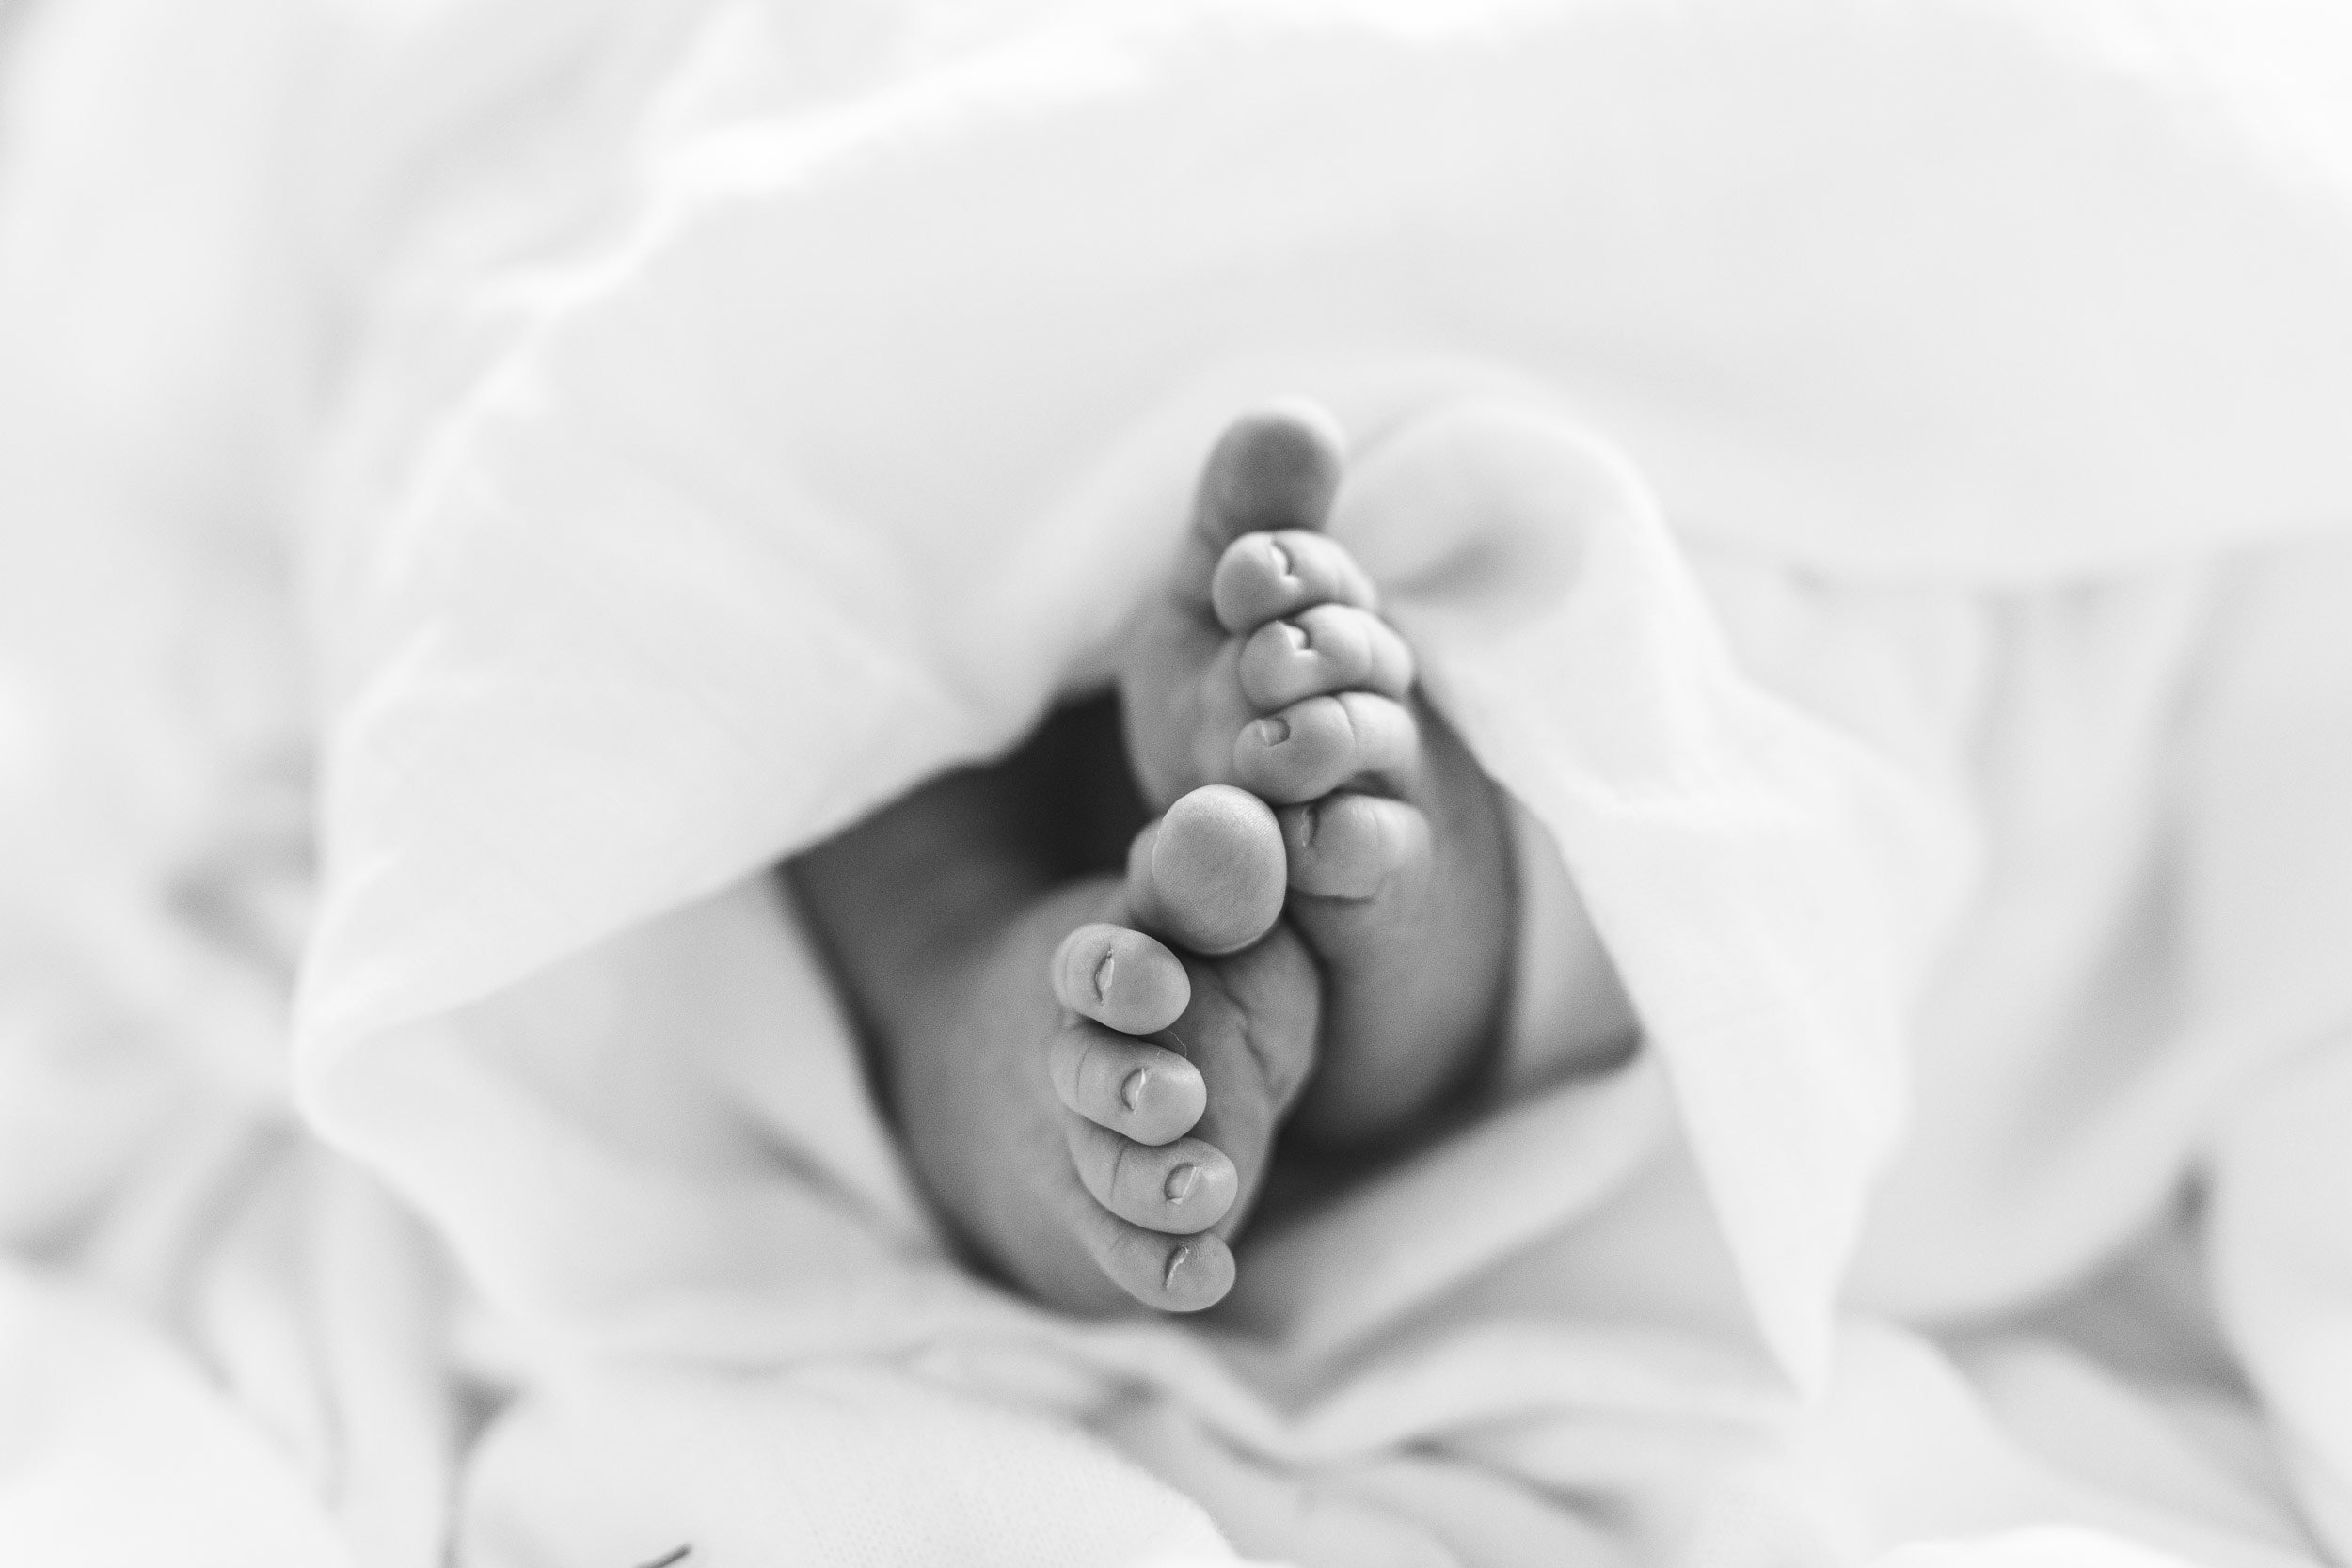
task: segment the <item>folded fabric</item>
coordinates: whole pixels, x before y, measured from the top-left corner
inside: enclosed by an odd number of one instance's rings
[[[322,2],[250,55],[257,78],[311,65],[278,224],[326,342],[301,506],[323,751],[325,881],[296,1028],[304,1111],[425,1215],[540,1355],[468,1474],[464,1552],[498,1564],[704,1549],[890,1562],[963,1522],[1027,1560],[1241,1553],[1301,1561],[2117,1561],[2306,1562],[2346,1546],[2326,1125],[2350,996],[2326,934],[2352,928],[2342,785],[2352,767],[2334,605],[2352,499],[2338,431],[2352,398],[2352,41],[2324,6],[1558,4],[677,5],[460,4],[410,14]],[[1235,1302],[1208,1324],[1064,1323],[970,1279],[947,1255],[866,1098],[854,1040],[770,867],[940,769],[1003,752],[1057,698],[1100,685],[1173,548],[1199,459],[1224,419],[1274,392],[1323,398],[1357,441],[1333,527],[1375,571],[1440,705],[1561,857],[1642,1014],[1645,1051],[1618,1073],[1539,1088],[1482,1125],[1246,1243]],[[2215,1311],[2172,1265],[2210,1243]],[[942,1467],[970,1463],[981,1492],[942,1496]]]
[[[2346,132],[2320,13],[2196,14],[2169,32],[2108,8],[1949,6],[1866,19],[1836,8],[1184,6],[956,20],[916,7],[862,30],[750,7],[707,7],[599,205],[522,254],[432,274],[390,316],[337,474],[315,579],[330,712],[327,898],[304,991],[302,1075],[311,1115],[434,1214],[499,1297],[580,1348],[763,1366],[874,1357],[1070,1417],[1200,1498],[1246,1548],[1319,1558],[1421,1540],[1501,1562],[1607,1534],[1573,1506],[1502,1503],[1502,1477],[1610,1504],[1620,1546],[1651,1556],[1772,1555],[1773,1540],[1852,1560],[1948,1514],[1988,1530],[2052,1515],[2167,1538],[2146,1516],[2010,1474],[1933,1354],[1834,1326],[1842,1291],[1911,1318],[2014,1309],[2082,1278],[2161,1215],[2194,1141],[2185,1091],[2223,1089],[2283,1042],[2268,1015],[2224,1010],[2221,1046],[2157,1053],[2111,1115],[2049,1146],[2087,1177],[2003,1165],[2000,1118],[2057,1113],[2090,1039],[2128,1037],[2145,994],[2083,980],[2143,914],[2171,704],[2213,633],[2213,562],[2352,515],[2329,412],[2352,405]],[[936,770],[1006,748],[1057,697],[1103,678],[1129,611],[1166,566],[1206,439],[1236,407],[1277,390],[1323,398],[1359,440],[1333,528],[1372,567],[1449,717],[1555,842],[1641,1012],[1648,1052],[1630,1077],[1557,1090],[1248,1247],[1228,1329],[1080,1328],[995,1298],[948,1267],[864,1100],[852,1043],[764,868]],[[1931,1227],[1856,1252],[1875,1178],[1895,1162],[1878,1212],[1972,1220],[1983,1189],[2031,1204],[2013,1259]],[[2052,778],[2082,768],[2118,805],[2081,844],[2033,848]],[[1495,1269],[1562,1250],[1612,1277],[1570,1292],[1501,1291]],[[828,1465],[826,1497],[898,1496],[905,1476]],[[1875,1412],[1818,1440],[1772,1363],[1828,1409]],[[1873,1479],[1869,1433],[1894,1419],[1913,1460]],[[1681,1217],[1604,1245],[1618,1212],[1663,1203]],[[2006,1036],[1980,1073],[1942,1066],[1988,1028]],[[2045,731],[2088,694],[2107,721],[2083,735]],[[1905,1109],[1914,1058],[1954,1101]]]
[[[327,1512],[303,1488],[259,1432],[213,1397],[198,1373],[137,1319],[98,1294],[10,1269],[0,1276],[0,1539],[20,1560],[69,1561],[107,1568],[167,1560],[204,1565],[243,1563],[297,1568],[340,1568],[356,1561]]]

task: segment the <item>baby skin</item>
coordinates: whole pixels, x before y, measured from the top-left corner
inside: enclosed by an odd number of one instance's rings
[[[1008,763],[944,778],[794,862],[787,871],[863,1018],[882,1090],[915,1173],[939,1212],[982,1263],[1045,1304],[1100,1313],[1132,1302],[1168,1311],[1199,1310],[1223,1297],[1235,1276],[1230,1245],[1261,1184],[1279,1124],[1312,1067],[1321,990],[1306,949],[1279,919],[1283,857],[1270,810],[1237,788],[1197,790],[1135,835],[1124,875],[1062,875],[1057,803],[1066,785],[1034,746]]]
[[[1328,1147],[1385,1147],[1458,1093],[1496,1030],[1515,917],[1500,797],[1414,688],[1410,650],[1378,614],[1370,579],[1321,528],[1343,461],[1336,430],[1311,409],[1279,409],[1237,421],[1208,461],[1183,561],[1166,594],[1148,609],[1122,681],[1126,761],[1160,818],[1133,834],[1122,877],[1090,872],[1068,844],[1073,818],[1102,805],[1104,759],[1087,748],[1033,742],[1006,763],[941,779],[795,861],[787,871],[874,1044],[876,1073],[915,1172],[942,1214],[983,1263],[1052,1306],[1098,1312],[1131,1302],[1175,1312],[1211,1307],[1232,1288],[1234,1237],[1259,1194],[1285,1122]]]
[[[1279,808],[1289,895],[1286,916],[1318,961],[1326,985],[1319,1066],[1295,1116],[1299,1130],[1316,1143],[1343,1148],[1391,1141],[1463,1088],[1497,1034],[1517,920],[1507,831],[1500,792],[1415,686],[1412,650],[1378,614],[1375,586],[1346,550],[1321,531],[1343,474],[1342,439],[1333,420],[1311,405],[1281,405],[1242,418],[1228,429],[1207,463],[1176,573],[1144,617],[1120,684],[1129,755],[1149,806],[1160,807],[1204,784],[1235,784]]]

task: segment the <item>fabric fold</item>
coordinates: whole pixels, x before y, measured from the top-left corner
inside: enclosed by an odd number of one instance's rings
[[[1729,635],[1694,557],[1766,559],[1832,600],[1865,585],[2059,602],[2079,580],[2159,575],[2352,524],[2332,420],[2352,400],[2352,134],[2331,104],[2321,12],[2195,10],[2201,45],[2115,8],[1948,3],[1885,17],[1836,7],[1184,5],[890,11],[861,34],[832,12],[713,2],[680,24],[661,83],[584,117],[631,154],[551,203],[530,159],[473,176],[456,215],[391,268],[320,490],[311,591],[325,705],[326,891],[301,996],[297,1066],[305,1112],[434,1219],[508,1310],[586,1352],[755,1366],[931,1352],[922,1375],[1062,1414],[1177,1475],[1291,1487],[1325,1461],[1352,1508],[1380,1487],[1380,1456],[1315,1450],[1264,1350],[1293,1326],[1367,1384],[1489,1321],[1432,1324],[1423,1310],[1551,1267],[1642,1202],[1676,1210],[1645,1259],[1683,1318],[1632,1359],[1750,1391],[1769,1365],[1819,1402],[1852,1367],[1942,1366],[1925,1340],[1874,1360],[1840,1310],[1881,1173],[1904,1152],[1920,1002],[1943,974],[1984,869],[1985,779],[1788,694]],[[1267,1242],[1266,1320],[1232,1334],[1058,1325],[959,1275],[929,1229],[865,1093],[852,1039],[770,868],[935,771],[1001,753],[1058,698],[1103,683],[1132,611],[1168,568],[1200,456],[1234,411],[1277,392],[1322,399],[1357,444],[1333,526],[1378,578],[1444,712],[1555,843],[1642,1020],[1641,1062],[1399,1172],[1366,1212],[1409,1213],[1519,1136],[1628,1114],[1482,1218],[1486,1255],[1404,1261],[1363,1304],[1304,1263],[1330,1210]],[[1560,1413],[1527,1448],[1549,1496],[1664,1498],[1711,1477],[1730,1521],[1809,1477],[1789,1535],[1856,1561],[1888,1543],[1820,1500],[1869,1475],[1867,1432],[1816,1474],[1784,1388],[1718,1432],[1674,1403],[1585,1418],[1574,1390],[1624,1342],[1563,1308],[1549,1324]],[[1499,1470],[1415,1474],[1414,1541],[1470,1530]],[[1386,1434],[1507,1425],[1510,1390],[1481,1414],[1401,1403]],[[2010,1488],[2004,1469],[1960,1516],[1992,1529],[2068,1491]],[[1671,1430],[1629,1480],[1606,1440],[1653,1419]],[[505,182],[537,221],[472,233]],[[2152,1153],[2142,1200],[2180,1174]],[[2269,88],[2305,110],[2287,135]]]

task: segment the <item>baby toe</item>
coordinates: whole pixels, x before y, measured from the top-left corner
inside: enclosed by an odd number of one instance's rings
[[[1234,419],[1220,436],[1203,468],[1196,498],[1194,530],[1202,542],[1219,549],[1240,534],[1272,529],[1320,527],[1336,492],[1343,463],[1344,437],[1334,419],[1321,407],[1300,401],[1280,402]]]
[[[1207,1089],[1201,1071],[1184,1055],[1155,1043],[1128,1037],[1084,1020],[1073,1020],[1056,1033],[1048,1046],[1047,1072],[1061,1104],[1080,1117],[1143,1145],[1166,1145],[1191,1131],[1200,1120],[1207,1106]]]
[[[1214,1233],[1205,1231],[1179,1236],[1151,1230],[1120,1218],[1100,1205],[1080,1185],[1071,1185],[1066,1221],[1103,1275],[1139,1304],[1164,1311],[1197,1311],[1215,1305],[1230,1291],[1235,1276],[1234,1260],[1227,1244]]]
[[[1070,1124],[1069,1152],[1083,1186],[1106,1211],[1130,1224],[1163,1234],[1191,1235],[1216,1224],[1232,1207],[1238,1186],[1234,1167],[1220,1150],[1196,1137],[1159,1147],[1143,1146],[1091,1123],[1073,1119]]]
[[[1377,594],[1370,578],[1344,547],[1322,533],[1295,529],[1273,532],[1255,532],[1234,540],[1220,556],[1210,583],[1211,605],[1221,625],[1231,635],[1246,635],[1269,620],[1318,604],[1336,603],[1369,610],[1376,607]]]
[[[1400,699],[1410,689],[1413,672],[1411,654],[1404,639],[1375,614],[1348,606],[1326,603],[1263,626],[1243,643],[1235,673],[1245,695],[1262,712],[1272,712],[1313,696],[1359,689]]]
[[[1368,693],[1352,691],[1310,698],[1243,727],[1232,747],[1235,774],[1246,788],[1277,804],[1302,804],[1358,781],[1373,780],[1399,788],[1414,774],[1420,754],[1419,728],[1409,709],[1394,700]]]
[[[1141,933],[1104,923],[1093,923],[1072,932],[1057,949],[1053,967],[1055,992],[1063,1006],[1125,1035],[1141,1036],[1164,1030],[1181,1017],[1189,1000],[1189,984],[1180,960],[1160,942]]]
[[[1369,899],[1426,876],[1433,853],[1430,825],[1423,812],[1401,800],[1359,793],[1342,792],[1302,804],[1284,807],[1279,815],[1283,831],[1292,890],[1309,896],[1350,900]]]
[[[1286,880],[1279,826],[1264,802],[1231,785],[1208,785],[1186,794],[1135,839],[1129,857],[1127,893],[1137,922],[1194,953],[1215,956],[1240,950],[1261,938],[1279,917]]]

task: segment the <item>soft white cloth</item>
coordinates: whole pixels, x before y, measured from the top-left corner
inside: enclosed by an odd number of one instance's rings
[[[51,1560],[112,1568],[167,1561],[205,1565],[262,1564],[278,1568],[341,1568],[356,1560],[326,1508],[276,1449],[148,1326],[102,1295],[25,1276],[12,1266],[0,1279],[0,1395],[6,1395],[8,1446],[0,1473],[0,1543],[44,1549]]]
[[[2346,1017],[2340,964],[2278,961],[2278,925],[2340,931],[2333,887],[2245,860],[2221,824],[2271,810],[2267,774],[2203,761],[2230,723],[2343,777],[2327,641],[2204,713],[2197,682],[2280,625],[2231,600],[2320,572],[2285,540],[2352,515],[2334,432],[2352,399],[2344,39],[2320,11],[1957,6],[1864,16],[1837,7],[1298,6],[842,14],[710,7],[596,214],[507,265],[442,274],[390,318],[337,478],[315,584],[328,642],[330,888],[304,998],[304,1078],[312,1113],[436,1215],[499,1297],[596,1354],[893,1364],[1073,1416],[1195,1497],[1245,1549],[1315,1559],[1435,1548],[1498,1561],[1613,1544],[1645,1557],[1866,1556],[1915,1535],[2068,1518],[2244,1561],[2308,1550],[2279,1499],[2185,1506],[2150,1437],[2086,1482],[1999,1433],[2003,1399],[2063,1430],[2105,1386],[2063,1351],[1998,1339],[1970,1364],[1886,1325],[2015,1315],[2082,1282],[2163,1219],[2233,1090]],[[940,768],[992,753],[1107,665],[1127,612],[1163,570],[1207,437],[1238,404],[1278,390],[1322,396],[1361,441],[1334,526],[1379,576],[1446,711],[1554,840],[1641,1012],[1649,1051],[1620,1079],[1543,1094],[1338,1205],[1252,1240],[1225,1339],[1177,1327],[1083,1330],[1029,1317],[945,1270],[863,1103],[849,1041],[761,868]],[[825,1473],[843,1508],[891,1507],[906,1478],[843,1465]],[[2169,996],[2169,940],[2217,996]],[[2316,807],[2278,830],[2324,856]]]
[[[306,1110],[428,1218],[532,1346],[522,1396],[470,1455],[460,1528],[469,1560],[534,1565],[668,1552],[898,1561],[962,1528],[1026,1561],[1242,1553],[1303,1561],[2084,1561],[2306,1562],[2346,1543],[2342,1106],[2352,746],[2337,617],[2352,489],[2337,436],[2352,401],[2352,43],[2324,6],[1427,4],[377,6],[238,8],[226,81],[310,85],[245,98],[274,203],[251,220],[294,280],[233,287],[235,242],[199,244],[241,322],[304,322],[288,371],[223,403],[285,420],[227,469],[316,478],[304,496],[328,863],[298,1029]],[[1479,1128],[1246,1244],[1238,1296],[1217,1324],[1070,1325],[999,1296],[950,1266],[866,1102],[849,1033],[766,866],[936,769],[1009,745],[1057,694],[1097,682],[1167,557],[1205,442],[1238,404],[1280,390],[1325,396],[1359,441],[1336,527],[1382,578],[1442,705],[1551,842],[1617,960],[1648,1040],[1622,1072],[1537,1088]],[[163,8],[108,0],[127,144],[152,154],[199,120],[144,117],[143,83],[178,74]],[[201,384],[237,354],[155,312]],[[153,249],[119,234],[98,251],[144,278]],[[191,517],[179,478],[141,505]]]
[[[324,18],[277,5],[185,8],[77,0],[0,8],[0,1560],[15,1563],[425,1568],[444,1561],[460,1435],[448,1267],[417,1217],[294,1121],[286,1064],[289,1005],[312,882],[307,681],[289,591],[288,510],[319,415],[318,279],[286,221],[309,144],[280,135],[316,109],[305,100]]]

